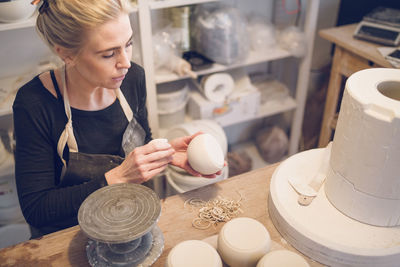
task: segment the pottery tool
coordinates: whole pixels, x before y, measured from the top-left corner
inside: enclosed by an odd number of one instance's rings
[[[308,184],[302,183],[297,182],[294,178],[287,179],[294,189],[299,193],[298,202],[301,205],[306,206],[310,205],[313,200],[317,195],[321,187],[325,180],[329,163],[331,151],[332,142],[330,142],[325,149],[322,160],[318,169],[317,172],[312,179]]]

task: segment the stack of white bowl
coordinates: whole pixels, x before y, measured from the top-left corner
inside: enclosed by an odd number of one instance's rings
[[[220,181],[228,178],[228,166],[223,167],[221,175],[220,175],[215,178],[205,178],[192,176],[182,169],[169,165],[166,171],[166,189],[165,196],[168,196],[188,191]],[[167,132],[166,137],[169,140],[183,136],[189,136],[201,131],[201,132],[210,134],[215,137],[221,147],[225,157],[226,157],[228,145],[225,133],[222,127],[214,121],[210,120],[195,120],[193,121],[177,125],[173,127]]]
[[[7,247],[29,239],[30,237],[30,230],[24,219],[19,203],[16,186],[14,171],[14,164],[13,155],[5,149],[2,141],[0,139],[0,248]]]
[[[186,107],[189,97],[189,89],[187,81],[183,80],[176,82],[172,83],[172,82],[160,84],[157,87],[157,95],[158,115],[161,128],[168,128],[174,125],[184,122],[186,111]]]

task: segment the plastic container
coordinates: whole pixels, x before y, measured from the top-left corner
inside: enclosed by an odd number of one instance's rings
[[[1,2],[0,3],[0,22],[11,23],[11,22],[15,22],[27,19],[32,16],[36,9],[36,5],[31,5],[31,1],[25,0],[11,0],[13,1]]]
[[[174,125],[179,124],[184,122],[186,112],[185,108],[188,101],[189,95],[189,88],[187,82],[183,81],[166,83],[158,85],[157,92],[157,99],[159,122],[161,128],[168,128]]]

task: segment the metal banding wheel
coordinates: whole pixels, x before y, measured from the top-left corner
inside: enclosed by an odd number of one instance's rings
[[[113,244],[118,244],[130,242],[143,236],[147,233],[152,230],[159,218],[161,211],[160,201],[156,193],[152,190],[142,185],[134,184],[114,184],[102,188],[94,192],[86,198],[79,209],[78,216],[78,222],[83,232],[91,239],[101,242]]]

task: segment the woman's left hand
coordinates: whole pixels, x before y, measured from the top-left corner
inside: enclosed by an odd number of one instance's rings
[[[198,135],[203,134],[202,132],[198,132],[190,136],[186,136],[177,138],[170,141],[168,142],[171,144],[175,151],[171,164],[178,167],[183,169],[193,176],[209,178],[215,178],[216,176],[221,174],[221,170],[216,173],[211,175],[203,175],[193,169],[190,165],[188,161],[187,153],[187,149],[189,144],[193,139],[195,137]]]

